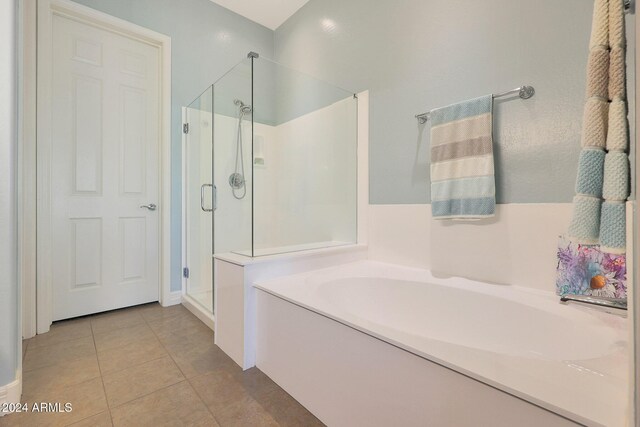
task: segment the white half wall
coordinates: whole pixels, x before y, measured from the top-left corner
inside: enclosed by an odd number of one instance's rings
[[[429,269],[436,275],[465,277],[485,282],[523,286],[546,291],[555,291],[556,260],[558,236],[565,233],[571,217],[572,205],[568,203],[556,204],[497,204],[496,217],[481,221],[443,221],[431,219],[431,205],[370,205],[369,252],[370,259],[420,268]]]
[[[366,259],[368,249],[363,245],[349,245],[333,248],[326,248],[253,258],[235,254],[222,254],[215,257],[216,284],[215,289],[215,343],[240,366],[245,369],[255,366],[256,333],[256,312],[254,283],[279,277],[315,270]]]

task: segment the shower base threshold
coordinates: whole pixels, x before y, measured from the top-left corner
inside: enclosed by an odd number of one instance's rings
[[[281,254],[286,253],[304,251],[324,248],[328,248],[349,245],[353,245],[353,242],[335,241],[326,241],[322,242],[315,242],[297,245],[284,246],[264,248],[258,248],[254,250],[253,257],[257,257]],[[250,257],[252,257],[251,250],[247,249],[248,250],[233,251],[231,252],[240,255]]]
[[[196,299],[194,297],[187,294],[182,295],[182,305],[186,308],[201,321],[212,330],[215,330],[215,317],[212,311],[206,308]]]

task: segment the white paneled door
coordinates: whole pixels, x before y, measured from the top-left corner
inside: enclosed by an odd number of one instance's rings
[[[158,47],[60,15],[53,15],[51,161],[51,240],[53,320],[69,318],[158,300],[159,286],[159,188],[160,117],[160,53]]]

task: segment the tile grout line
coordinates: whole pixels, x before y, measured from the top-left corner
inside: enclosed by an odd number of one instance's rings
[[[70,341],[78,340],[84,338],[91,336],[93,337],[93,333],[85,335],[76,337],[68,339],[65,339],[59,342],[55,342],[50,344],[39,345],[33,349],[36,350],[41,348],[45,348],[60,344],[67,343]],[[32,342],[27,345],[27,350],[30,346],[31,347]],[[44,335],[46,334],[42,334],[40,335]]]
[[[93,340],[94,348],[96,353],[96,357],[100,374],[100,378],[107,407],[107,411],[109,415],[112,427],[113,425],[113,417],[112,415],[108,397],[106,392],[106,388],[104,384],[104,378],[102,373],[102,369],[100,365],[100,360],[98,354],[97,347],[95,341],[95,337],[91,320],[89,320],[90,324],[92,340]]]
[[[176,366],[185,379],[186,381],[187,377],[185,373],[180,367],[171,353],[162,341],[158,335],[149,323],[149,321],[143,316],[141,316],[147,327],[151,330],[153,334],[159,342],[160,344],[172,361]]]
[[[111,411],[113,409],[153,393],[186,381],[186,376],[182,372],[171,355],[161,341],[155,332],[148,323],[145,317],[141,313],[137,313],[146,325],[151,331],[154,337],[160,344],[167,354],[161,357],[165,357],[168,355],[183,375],[184,379],[152,392],[115,406],[112,408],[107,397],[106,388],[104,382],[104,378],[101,367],[95,337],[95,332],[91,320],[94,316],[86,316],[86,319],[89,324],[89,334],[67,339],[64,333],[61,334],[61,341],[43,345],[39,345],[35,348],[30,348],[36,341],[31,341],[27,343],[23,356],[23,363],[29,348],[33,352],[34,350],[43,349],[53,346],[67,343],[71,341],[91,338],[99,374],[94,377],[68,387],[76,387],[87,382],[100,378],[105,399],[106,406],[105,410],[95,413],[74,421],[66,426],[70,426],[76,423],[79,423],[95,416],[105,413],[109,416],[111,425],[113,426],[113,415]],[[109,332],[121,329],[125,329],[127,326],[109,330]],[[49,368],[55,365],[41,367],[33,370]],[[157,358],[143,363],[147,363],[161,358]],[[114,347],[114,349],[126,346],[127,345]]]
[[[182,383],[186,381],[186,377],[185,379],[179,381],[175,383],[164,386],[158,389],[136,397],[135,398],[125,402],[119,404],[114,406],[114,407],[110,409],[117,409],[123,406],[131,403],[146,397],[153,394],[167,389]]]
[[[216,416],[211,409],[204,401],[204,400],[195,387],[194,387],[189,378],[185,378],[187,382],[201,402],[207,410],[212,416],[218,425],[222,425],[218,418]]]
[[[160,338],[153,329],[147,320],[144,316],[142,316],[147,325],[152,331],[156,337],[171,359],[178,368],[184,377],[186,382],[191,388],[204,406],[214,419],[219,426],[220,423],[215,415],[211,410],[208,405],[206,405],[202,397],[198,392],[180,366],[176,361],[174,357],[164,344]]]
[[[161,388],[137,397],[133,399],[115,406],[112,408],[108,399],[104,383],[104,379],[100,365],[97,348],[95,344],[95,338],[92,324],[91,324],[92,335],[96,352],[96,357],[98,360],[98,365],[106,403],[107,403],[107,411],[109,415],[112,427],[114,426],[112,410],[145,397],[149,395],[181,383],[185,381],[186,377],[183,381],[179,381]],[[160,343],[160,344],[174,363],[175,362],[147,321],[141,313],[140,316],[145,324],[152,332],[154,336]],[[142,364],[157,360],[158,360],[167,356],[163,356],[134,366],[138,366]],[[116,349],[127,345],[114,347]],[[176,365],[182,374],[182,372],[177,364]],[[125,328],[117,328],[113,330],[123,329]],[[121,372],[123,369],[115,372]],[[98,415],[99,414],[95,414],[91,416]],[[82,419],[85,420],[90,417]]]
[[[166,349],[157,335],[151,326],[147,321],[144,316],[140,313],[139,314],[140,316],[147,327],[149,328],[153,335],[156,340],[160,342],[160,343],[166,351]],[[119,349],[131,344],[131,343],[127,344],[118,345],[114,347],[110,347],[106,349],[103,349],[103,351]],[[116,328],[111,331],[107,331],[110,332],[122,329],[130,328],[132,326],[127,326],[123,327],[120,327]],[[102,332],[98,332],[98,334],[102,334]],[[135,326],[139,326],[141,325],[137,325]],[[154,359],[152,360],[156,360],[158,359]]]
[[[145,364],[157,361],[158,360],[165,358],[170,355],[167,354],[162,356],[142,362],[131,365],[121,369],[106,373],[105,375],[108,376],[118,373],[120,373],[125,370],[138,367]]]
[[[90,355],[83,355],[79,356],[75,355],[71,356],[75,358],[69,360],[69,359],[64,362],[56,361],[51,362],[48,358],[46,362],[52,364],[45,364],[40,366],[25,368],[24,363],[26,360],[26,356],[23,360],[23,373],[26,373],[48,368],[51,368],[62,363],[67,363],[80,360],[86,357],[90,357]],[[65,344],[67,347],[69,342],[78,340],[87,340],[91,336],[87,336],[55,344],[51,346]],[[39,347],[41,348],[31,349],[29,354],[33,354],[38,352],[47,347]]]
[[[149,324],[146,318],[141,315],[141,317],[147,326],[152,332],[169,357],[176,366],[184,378],[184,379],[175,383],[166,386],[145,394],[137,397],[133,399],[115,406],[113,409],[116,409],[124,405],[131,403],[155,393],[169,388],[176,385],[186,382],[193,388],[182,371],[179,366],[175,361],[173,357],[164,345],[153,329]],[[112,419],[112,426],[113,424],[113,416],[110,409],[110,415]],[[153,359],[158,361],[159,359]],[[106,396],[106,390],[105,393]],[[108,399],[107,402],[108,405]]]
[[[151,325],[155,320],[163,320],[161,319],[148,319],[141,313],[139,313],[140,317],[145,325],[151,330],[153,336],[163,349],[166,354],[161,357],[150,360],[142,363],[148,363],[168,356],[183,376],[183,380],[177,382],[158,389],[117,405],[111,405],[107,396],[103,370],[101,366],[96,343],[96,332],[94,329],[92,320],[94,316],[86,316],[89,323],[89,329],[98,368],[99,375],[82,382],[95,381],[99,376],[101,381],[107,409],[74,421],[73,424],[82,422],[90,418],[104,413],[109,416],[111,425],[114,425],[112,410],[155,393],[185,382],[191,389],[218,425],[219,423],[218,419],[209,407],[204,402],[201,395],[197,391],[178,364],[175,358],[158,334]],[[89,334],[81,337],[77,337],[70,340],[63,340],[61,343],[77,339],[89,338]],[[28,342],[25,348],[25,357],[33,342]],[[126,328],[126,326],[108,330],[108,332],[115,331]],[[49,344],[36,348],[45,348],[59,343]],[[183,317],[179,314],[170,317],[178,318]],[[119,349],[127,345],[114,347],[112,349]],[[120,372],[126,368],[112,373]],[[31,348],[31,352],[35,349]]]
[[[153,335],[163,348],[167,354],[155,359],[143,362],[108,374],[108,375],[128,369],[133,367],[138,366],[164,358],[168,356],[178,369],[184,378],[183,380],[177,382],[158,389],[134,398],[130,400],[117,405],[112,408],[107,397],[106,390],[104,386],[104,379],[100,368],[102,382],[109,413],[112,421],[112,427],[113,425],[113,415],[111,410],[122,406],[140,399],[149,395],[181,383],[185,381],[186,377],[173,358],[161,341],[153,329],[148,323],[144,316],[139,313],[140,317],[148,328],[150,329]],[[127,345],[115,347],[108,350],[124,347]],[[116,330],[125,328],[117,328]],[[94,340],[94,346],[95,344],[95,338]],[[97,347],[96,349],[96,355],[97,353]],[[99,358],[98,363],[99,365]]]

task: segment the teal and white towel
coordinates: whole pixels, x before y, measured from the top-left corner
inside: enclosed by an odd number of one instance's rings
[[[431,197],[432,215],[434,219],[478,219],[495,216],[495,184],[492,133],[492,119],[493,99],[492,94],[482,97],[430,111],[431,131]]]

